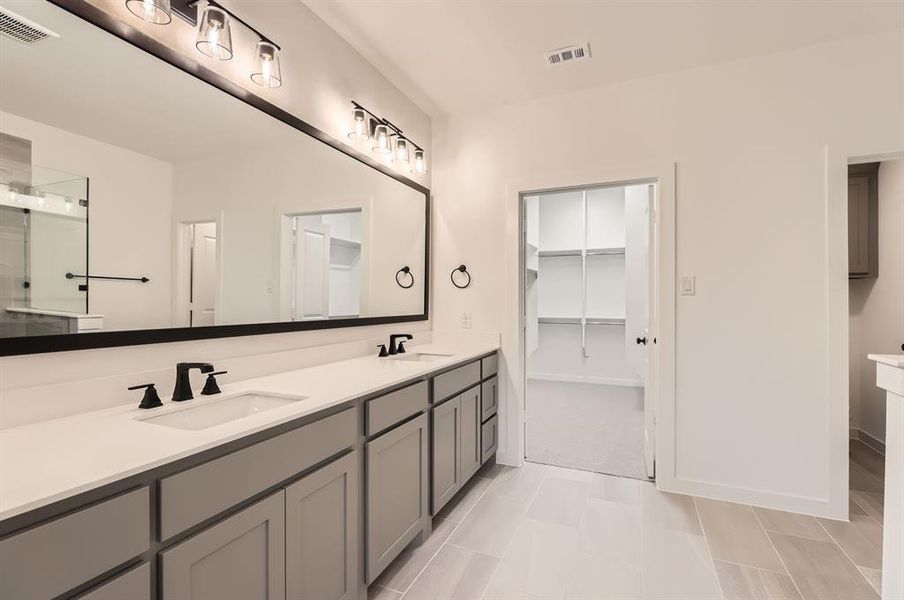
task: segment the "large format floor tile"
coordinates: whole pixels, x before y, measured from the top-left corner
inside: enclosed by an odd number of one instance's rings
[[[497,565],[499,559],[449,544],[446,544],[439,552],[403,597],[404,600],[479,600]]]
[[[723,595],[726,600],[802,600],[790,577],[787,575],[716,560],[715,565],[716,572]]]
[[[770,533],[769,535],[787,567],[789,574],[805,600],[877,600],[879,596],[856,567],[834,543],[814,540],[776,533]]]
[[[400,592],[406,591],[446,541],[458,523],[446,520],[434,520],[434,529],[430,537],[422,545],[405,549],[400,556],[389,565],[374,583],[379,586]]]
[[[857,566],[873,569],[882,569],[882,551],[883,533],[882,528],[873,518],[866,516],[852,515],[849,522],[823,519],[819,521],[852,562]]]
[[[492,483],[492,479],[475,476],[443,508],[437,516],[445,520],[452,521],[456,523],[461,522],[474,507]]]
[[[485,554],[500,557],[508,546],[520,522],[524,520],[527,504],[525,500],[487,494],[482,499],[453,533],[449,540],[450,543]]]
[[[643,484],[639,481],[634,479],[600,474],[593,474],[590,480],[590,498],[595,499],[635,505],[640,505],[641,486],[650,484]]]
[[[497,475],[487,492],[488,495],[501,496],[526,501],[532,499],[540,485],[549,467],[545,465],[526,462],[521,468],[508,468]]]
[[[784,572],[784,566],[768,538],[752,508],[746,505],[697,498],[696,503],[703,529],[712,554],[715,559],[731,562],[777,572]]]
[[[530,505],[527,514],[528,518],[539,520],[556,524],[577,527],[588,499],[590,486],[587,482],[555,477],[546,477],[542,483]]]
[[[885,473],[885,457],[859,440],[852,439],[849,443],[849,452],[851,461],[856,463],[870,473],[880,479],[884,479]]]
[[[640,532],[642,528],[640,507],[620,503],[595,500],[589,500],[585,507],[580,525],[578,538],[579,548],[582,552],[614,562],[626,563],[640,566],[642,561],[642,549]]]
[[[658,599],[669,600],[696,600],[719,599],[721,595],[715,575],[712,558],[707,548],[703,536],[646,526],[643,531],[643,562],[642,569],[644,598],[652,600]]]
[[[659,491],[651,482],[650,484],[642,484],[641,491],[643,515],[643,521],[645,526],[675,530],[695,534],[702,534],[702,531],[692,496]]]
[[[754,510],[762,525],[765,530],[825,541],[831,541],[830,537],[816,519],[812,516],[756,507]]]

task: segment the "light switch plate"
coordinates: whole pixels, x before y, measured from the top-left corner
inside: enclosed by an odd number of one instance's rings
[[[682,276],[680,282],[680,289],[681,295],[688,296],[695,296],[695,276]]]
[[[471,329],[471,312],[462,312],[462,329]]]

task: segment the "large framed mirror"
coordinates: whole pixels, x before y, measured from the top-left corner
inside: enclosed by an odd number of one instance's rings
[[[6,0],[2,7],[57,34],[29,44],[0,35],[0,355],[19,354],[423,320],[428,315],[430,190],[338,142],[312,126],[118,22],[87,3]]]

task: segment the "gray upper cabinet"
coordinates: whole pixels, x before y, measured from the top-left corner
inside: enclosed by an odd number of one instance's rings
[[[369,585],[390,563],[423,529],[428,518],[428,426],[426,413],[417,417],[367,443],[367,514],[366,540],[367,575],[366,580]]]
[[[286,488],[286,597],[291,600],[353,600],[357,594],[357,587],[359,484],[358,454],[352,453],[326,466]]]
[[[848,244],[849,278],[873,278],[878,276],[878,174],[879,162],[859,165],[851,165],[848,169]]]
[[[286,561],[285,546],[285,493],[280,491],[219,522],[211,527],[160,553],[162,600],[285,600],[285,574]]]
[[[482,463],[481,434],[481,386],[476,386],[464,392],[460,397],[461,408],[460,413],[461,424],[459,429],[461,437],[459,445],[461,472],[461,486],[479,470]]]
[[[461,443],[461,396],[456,396],[436,406],[432,412],[432,435],[431,439],[432,453],[432,514],[436,514],[456,493],[460,487],[462,479],[460,443]]]

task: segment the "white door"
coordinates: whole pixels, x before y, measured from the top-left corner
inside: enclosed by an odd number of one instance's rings
[[[661,268],[658,251],[660,227],[659,218],[660,213],[658,187],[654,185],[648,185],[648,198],[649,234],[647,240],[647,257],[648,271],[647,301],[645,337],[647,342],[643,347],[646,366],[644,405],[645,462],[648,477],[655,478],[655,410],[658,400],[658,351],[659,347],[657,342],[659,317],[658,310],[659,285]]]
[[[330,242],[329,227],[322,224],[306,223],[299,218],[296,230],[296,265],[295,314],[296,320],[329,318],[329,278]]]
[[[195,223],[192,228],[191,278],[190,319],[191,326],[199,326],[214,325],[216,321],[216,301],[218,285],[217,252],[217,240],[216,223]]]

